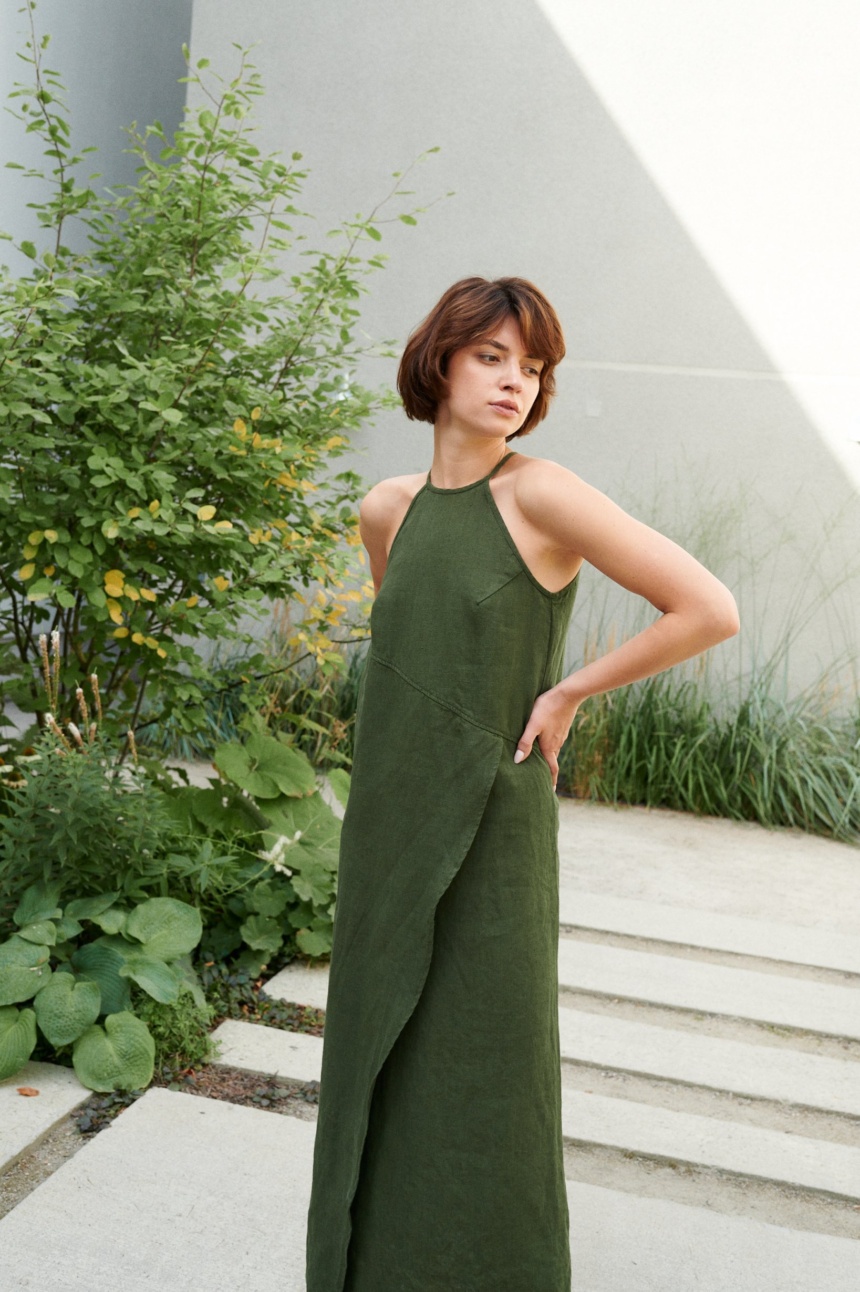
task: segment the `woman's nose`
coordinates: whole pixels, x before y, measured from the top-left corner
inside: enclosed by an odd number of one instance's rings
[[[503,377],[503,384],[507,387],[518,390],[522,389],[522,378],[518,367],[511,367],[504,372]]]

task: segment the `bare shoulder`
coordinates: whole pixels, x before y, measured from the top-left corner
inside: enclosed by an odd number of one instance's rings
[[[526,514],[533,513],[540,514],[547,506],[556,503],[566,504],[586,492],[597,492],[570,469],[552,460],[518,454],[509,472],[515,491],[517,501]]]
[[[387,550],[410,504],[426,479],[426,473],[413,473],[384,479],[373,486],[361,501],[359,509],[360,527],[362,538],[366,545],[370,542]]]

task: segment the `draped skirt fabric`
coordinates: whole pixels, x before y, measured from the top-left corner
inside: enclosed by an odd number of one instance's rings
[[[562,1158],[557,980],[558,916],[557,804],[548,767],[538,750],[516,766],[512,741],[441,705],[371,656],[362,685],[362,705],[388,705],[398,721],[376,734],[365,728],[344,824],[308,1232],[307,1292],[570,1292],[568,1213]]]

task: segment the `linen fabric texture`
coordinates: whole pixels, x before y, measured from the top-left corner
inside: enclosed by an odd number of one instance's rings
[[[371,643],[359,689],[351,789],[343,823],[307,1239],[307,1292],[570,1292],[569,1212],[563,1166],[558,1018],[558,806],[550,770],[536,743],[523,763],[512,758],[537,696],[559,682],[577,579],[556,593],[545,589],[524,564],[496,504],[489,481],[510,453],[485,478],[458,489],[438,489],[428,480],[414,498],[395,537],[371,616]]]

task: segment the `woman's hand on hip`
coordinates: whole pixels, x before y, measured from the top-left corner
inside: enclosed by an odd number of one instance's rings
[[[568,734],[579,705],[579,699],[573,700],[557,686],[540,695],[535,702],[532,711],[514,754],[514,762],[520,762],[530,754],[536,741],[551,771],[553,788],[558,784],[558,754]]]

